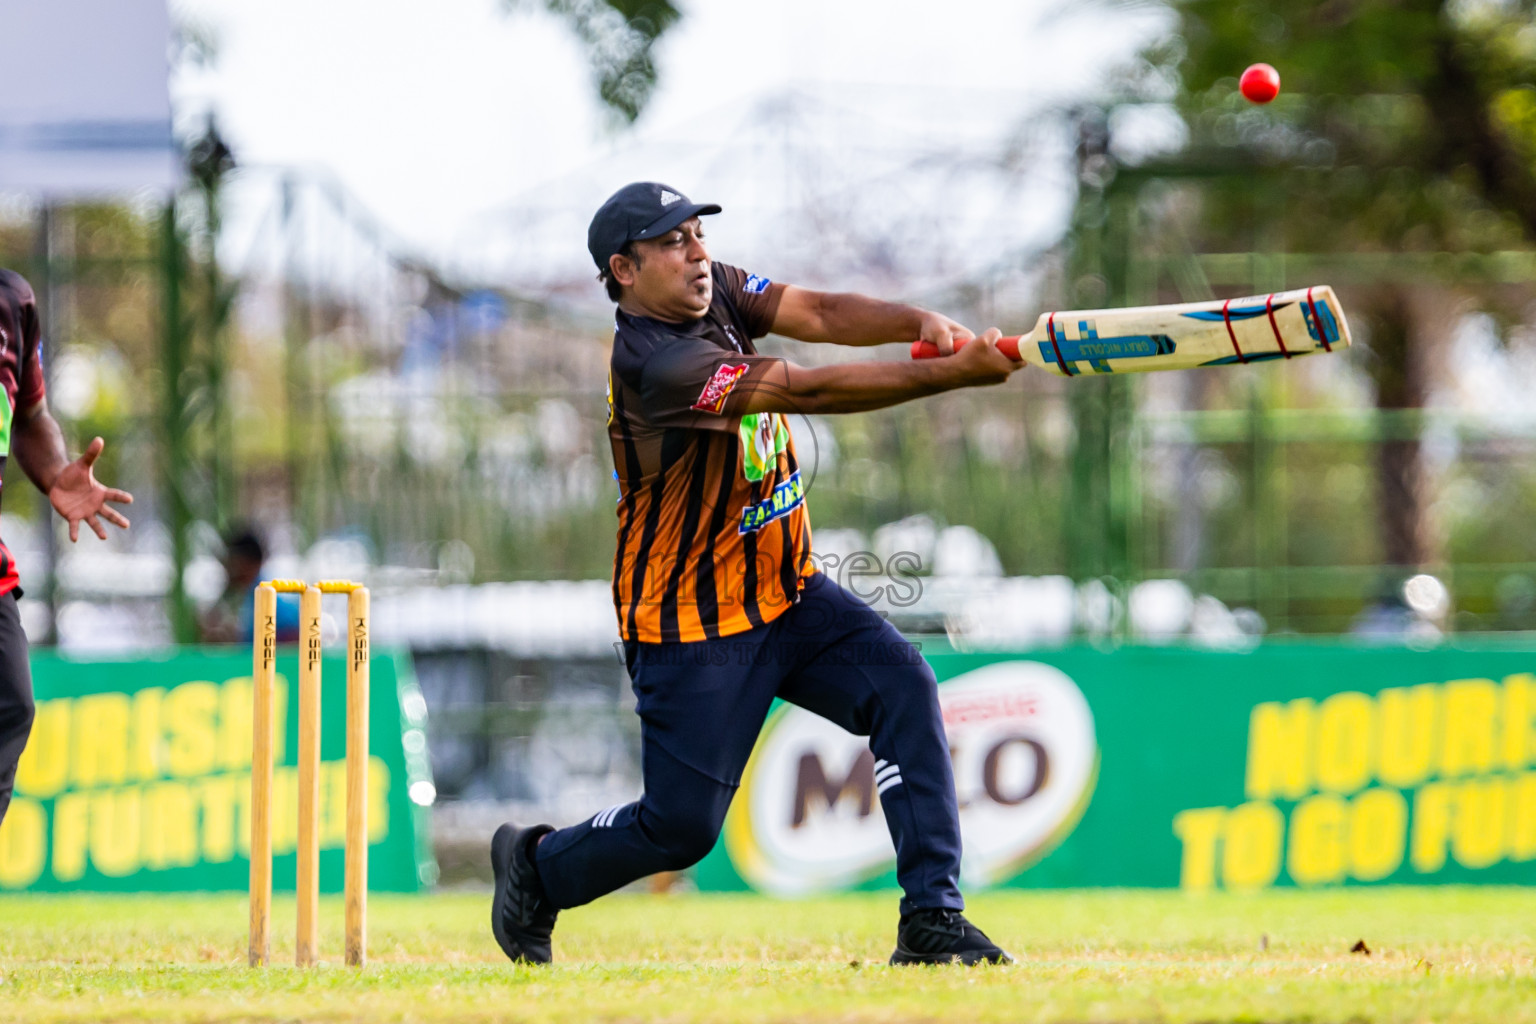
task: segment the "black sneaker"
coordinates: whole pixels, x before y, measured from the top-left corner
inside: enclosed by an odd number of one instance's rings
[[[958,911],[940,908],[918,910],[902,916],[899,924],[896,948],[888,962],[893,965],[958,963],[971,966],[983,962],[995,964],[1014,962],[1014,958],[996,945]]]
[[[548,963],[552,960],[551,938],[557,912],[549,903],[532,862],[532,850],[539,837],[555,830],[546,824],[520,829],[508,822],[496,830],[491,845],[491,860],[495,881],[495,888],[491,918],[494,936],[506,955],[514,962]]]

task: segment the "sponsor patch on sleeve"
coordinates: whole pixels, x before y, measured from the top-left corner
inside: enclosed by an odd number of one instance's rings
[[[743,286],[743,291],[750,294],[759,294],[765,291],[771,283],[770,279],[752,273],[748,277]]]
[[[716,414],[721,414],[726,399],[748,368],[748,364],[722,364],[707,381],[700,395],[693,405],[691,409]]]

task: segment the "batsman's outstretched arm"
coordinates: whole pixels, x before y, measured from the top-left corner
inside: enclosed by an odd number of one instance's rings
[[[966,344],[952,358],[912,362],[866,362],[806,368],[782,360],[753,386],[738,408],[738,414],[762,412],[829,414],[861,412],[892,406],[917,398],[959,388],[1000,384],[1024,365],[1000,353],[994,345],[1001,332],[994,328],[984,333],[979,340],[985,344]]]
[[[133,498],[127,492],[105,486],[95,479],[92,466],[105,446],[101,437],[95,438],[77,460],[69,461],[61,429],[49,411],[45,399],[17,413],[10,452],[27,475],[49,498],[55,510],[68,521],[70,540],[77,541],[80,523],[84,521],[101,539],[106,540],[106,531],[99,520],[104,519],[121,528],[127,529],[130,521],[106,503],[132,504]]]
[[[942,314],[907,305],[886,302],[857,294],[819,292],[788,285],[781,298],[772,327],[773,333],[801,341],[862,347],[890,343],[910,343],[917,340],[932,342],[945,356],[952,353],[955,339],[970,340],[973,332]]]

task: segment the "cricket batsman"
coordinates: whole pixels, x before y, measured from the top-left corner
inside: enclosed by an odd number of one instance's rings
[[[69,461],[62,432],[47,406],[41,360],[40,322],[34,293],[23,276],[0,268],[0,385],[4,391],[4,405],[0,407],[0,453],[8,451],[35,485],[48,496],[52,507],[68,521],[70,542],[77,542],[82,520],[104,541],[107,535],[101,519],[126,530],[129,521],[106,502],[129,504],[134,499],[126,492],[104,486],[94,478],[93,465],[105,446],[101,437],[94,438],[78,460]],[[16,605],[21,595],[17,567],[7,548],[0,542],[0,825],[11,800],[18,762],[27,741],[35,711],[28,658],[28,646]],[[0,474],[5,469],[5,455],[0,455]]]
[[[588,246],[617,313],[609,380],[609,432],[620,495],[612,592],[642,728],[643,796],[569,828],[501,826],[492,840],[494,936],[512,961],[549,963],[555,917],[649,874],[692,866],[712,849],[773,699],[783,698],[870,740],[882,810],[894,843],[902,901],[892,964],[1011,962],[1012,958],[965,918],[958,882],[961,853],[957,800],[934,674],[890,623],[814,566],[805,487],[784,413],[851,413],[882,408],[951,389],[998,384],[1022,366],[996,350],[997,329],[955,351],[973,332],[937,313],[850,294],[818,293],[711,261],[700,217],[722,211],[658,183],[632,183],[608,198],[589,224]],[[864,346],[924,339],[952,358],[803,367],[755,352],[754,340],[771,332],[810,343]]]

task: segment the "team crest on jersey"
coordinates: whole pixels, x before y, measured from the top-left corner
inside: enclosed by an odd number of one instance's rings
[[[750,294],[759,294],[765,291],[771,283],[771,279],[754,274],[750,274],[743,286],[743,291]]]
[[[790,436],[788,427],[777,413],[758,413],[742,416],[738,430],[743,452],[743,474],[748,481],[759,482],[777,466],[778,456],[787,450]]]
[[[722,364],[706,383],[702,392],[692,406],[693,410],[712,413],[717,415],[722,413],[726,399],[748,368],[748,364]]]
[[[769,524],[787,515],[804,502],[805,494],[800,471],[796,470],[790,477],[776,486],[768,497],[758,503],[743,507],[738,532],[744,534],[757,531]]]

